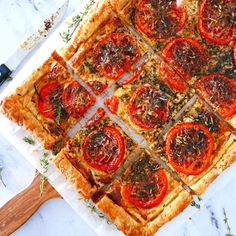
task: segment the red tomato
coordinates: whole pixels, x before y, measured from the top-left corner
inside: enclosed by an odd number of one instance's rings
[[[131,66],[141,58],[140,50],[139,50],[133,37],[130,35],[122,33],[111,33],[104,38],[98,42],[93,52],[93,63],[98,71],[103,75],[113,80],[117,80],[121,75],[131,68]]]
[[[95,125],[105,117],[105,112],[103,108],[98,108],[97,112],[89,119],[86,125],[86,127],[90,127]]]
[[[182,123],[178,124],[171,128],[167,134],[166,139],[166,153],[169,161],[173,168],[179,172],[189,175],[197,175],[203,172],[209,165],[214,146],[214,140],[212,135],[208,129],[204,125],[197,123],[190,123]]]
[[[72,81],[72,82],[67,83],[64,88],[62,95],[62,102],[63,106],[66,110],[70,116],[74,117],[75,119],[79,119],[91,106],[95,101],[95,98],[90,94],[88,92],[84,87],[80,85],[80,83],[76,81]]]
[[[106,99],[105,104],[108,108],[112,114],[116,114],[118,109],[119,101],[117,97],[117,96],[114,95]]]
[[[155,0],[156,1],[146,0],[139,0],[136,6],[135,11],[135,22],[137,26],[147,37],[155,39],[163,39],[171,37],[176,35],[176,33],[180,31],[183,27],[186,21],[187,15],[186,10],[183,5],[177,5],[177,1]]]
[[[221,116],[228,119],[229,118],[233,116],[236,112],[236,85],[235,81],[223,75],[219,74],[209,74],[211,75],[204,76],[199,79],[195,82],[195,84],[200,94],[204,98],[212,105]]]
[[[186,80],[187,80],[193,75],[198,72],[201,67],[206,63],[206,56],[203,48],[198,41],[195,40],[190,38],[178,38],[174,39],[166,45],[162,52],[163,58]]]
[[[235,42],[233,47],[233,51],[234,61],[235,67],[236,65],[236,42]]]
[[[129,84],[130,84],[136,80],[141,74],[144,68],[144,64],[142,64],[142,65],[138,67],[138,68],[133,71],[131,72],[133,72],[132,76],[131,76],[122,83],[123,88],[124,87]]]
[[[47,118],[55,119],[57,115],[57,107],[60,106],[61,106],[61,99],[63,87],[60,83],[56,82],[45,85],[44,88],[43,86],[39,93],[38,105],[38,109],[41,115]]]
[[[177,91],[184,92],[187,88],[186,82],[177,74],[176,73],[173,69],[164,62],[161,63],[161,69],[160,67],[161,73],[162,74],[165,84],[166,84],[171,88]]]
[[[100,81],[94,80],[90,80],[92,81],[88,81],[87,83],[91,88],[96,95],[98,95],[104,92],[104,91],[108,86],[106,84],[102,84]]]
[[[235,35],[236,28],[236,24],[235,17],[236,7],[235,0],[219,0],[215,1],[209,0],[203,0],[200,6],[198,22],[198,28],[202,36],[208,41],[218,45],[225,45],[229,43],[236,38],[236,33]]]
[[[122,135],[118,129],[114,127],[103,127],[105,128],[100,128],[93,131],[87,136],[83,145],[83,150],[84,158],[90,166],[98,170],[107,171],[112,171],[117,169],[122,161],[124,156],[125,146],[124,139]]]
[[[169,113],[168,103],[167,99],[164,94],[160,91],[157,90],[150,85],[148,83],[137,88],[130,100],[128,106],[128,114],[130,118],[131,121],[136,125],[144,129],[148,129],[157,128],[161,127],[168,119]]]
[[[168,180],[166,175],[164,171],[162,169],[155,172],[157,173],[151,176],[145,181],[138,182],[134,182],[125,186],[124,185],[123,193],[124,197],[128,200],[129,203],[137,207],[144,208],[151,208],[156,206],[159,205],[165,196],[167,192],[168,188]]]

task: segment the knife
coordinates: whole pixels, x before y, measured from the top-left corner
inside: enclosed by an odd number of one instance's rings
[[[31,35],[23,41],[23,42],[17,49],[8,59],[5,63],[0,65],[0,86],[12,73],[12,72],[16,70],[26,56],[44,39],[52,29],[54,27],[62,20],[65,14],[68,7],[69,1],[70,0],[66,0],[62,6],[54,13],[48,18],[44,20],[44,24],[39,28]]]

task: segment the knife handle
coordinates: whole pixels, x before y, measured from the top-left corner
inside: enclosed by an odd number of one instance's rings
[[[3,82],[9,77],[12,72],[6,65],[2,64],[0,66],[0,84],[1,86]]]

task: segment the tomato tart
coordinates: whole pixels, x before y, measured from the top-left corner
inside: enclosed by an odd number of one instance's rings
[[[125,172],[119,179],[115,180],[105,194],[97,203],[97,207],[107,214],[112,221],[115,222],[116,226],[127,235],[152,235],[164,224],[184,210],[189,204],[192,198],[190,194],[184,190],[180,184],[172,178],[168,172],[160,166],[156,160],[145,150],[141,150],[134,162],[129,166]]]
[[[147,46],[143,43],[133,34],[127,28],[114,13],[110,6],[109,1],[99,1],[97,5],[83,24],[76,31],[71,42],[62,52],[64,57],[74,69],[78,76],[83,79],[96,95],[103,93],[106,89],[117,80],[137,62],[147,50]]]
[[[136,130],[139,133],[143,134],[146,139],[150,142],[155,142],[160,133],[165,127],[174,117],[191,96],[192,91],[188,89],[186,83],[179,76],[175,74],[172,68],[152,54],[150,54],[146,60],[137,68],[132,71],[130,76],[123,81],[120,82],[120,84],[112,96],[106,99],[105,103],[111,112],[120,117]]]
[[[181,120],[180,120],[168,130],[159,144],[152,147],[159,156],[161,158],[166,161],[172,169],[176,171],[183,181],[198,195],[203,194],[207,187],[222,171],[230,166],[236,159],[236,148],[235,137],[228,129],[207,106],[200,98],[197,98],[192,106],[185,111]]]
[[[102,108],[98,108],[97,112],[96,112],[82,129],[76,133],[76,135],[69,140],[66,145],[55,157],[53,161],[56,166],[63,174],[74,186],[84,199],[90,198],[102,186],[111,182],[112,178],[115,173],[128,157],[132,155],[137,146],[137,144],[123,132],[121,128],[117,125],[107,116]]]
[[[10,95],[1,101],[1,111],[9,118],[22,126],[31,133],[41,142],[46,149],[53,149],[56,153],[63,143],[67,130],[80,119],[95,102],[95,98],[78,82],[70,75],[67,69],[65,61],[54,51],[48,59],[36,70],[32,74],[27,80]]]

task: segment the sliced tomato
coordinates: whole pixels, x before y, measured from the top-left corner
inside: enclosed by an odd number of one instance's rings
[[[219,0],[215,1],[209,0],[203,0],[200,6],[198,22],[198,28],[202,36],[208,41],[218,45],[224,45],[228,44],[236,38],[236,17],[235,19],[236,7],[235,0]]]
[[[164,62],[162,62],[161,65],[160,70],[164,80],[165,84],[166,84],[171,88],[177,91],[184,92],[187,88],[186,82],[176,73],[175,73],[174,69],[173,69]]]
[[[95,99],[80,83],[75,80],[75,81],[70,82],[65,85],[62,95],[62,103],[64,108],[65,108],[69,115],[76,119],[79,119],[91,106],[95,101]]]
[[[60,83],[56,82],[45,85],[46,86],[42,87],[39,93],[38,105],[38,109],[41,115],[47,118],[55,119],[57,115],[57,110],[58,106],[61,106],[61,99],[63,88],[63,87]]]
[[[116,114],[118,109],[119,101],[117,97],[117,96],[114,95],[110,97],[105,100],[105,104],[108,108],[112,114]]]
[[[114,127],[103,127],[105,128],[100,128],[91,132],[87,137],[83,145],[83,150],[84,158],[90,166],[96,169],[104,171],[112,171],[118,168],[119,165],[122,161],[124,157],[125,146],[124,139],[122,135],[118,129]]]
[[[126,85],[130,84],[136,80],[137,79],[138,79],[142,72],[144,68],[144,64],[143,64],[136,69],[132,71],[133,73],[129,78],[125,80],[122,84],[123,87],[126,87]]]
[[[206,56],[203,48],[198,41],[195,40],[190,38],[176,38],[169,42],[165,47],[162,52],[162,54],[165,60],[186,80],[190,79],[190,77],[197,73],[202,66],[206,63]]]
[[[94,80],[90,80],[92,81],[88,81],[87,83],[91,88],[96,95],[98,95],[104,92],[104,90],[108,87],[107,85],[100,82],[101,81]]]
[[[162,126],[167,120],[169,115],[169,111],[168,102],[166,97],[162,92],[157,90],[150,85],[148,83],[137,88],[130,100],[128,106],[128,114],[130,118],[130,119],[133,123],[141,128],[146,129],[158,128]]]
[[[103,108],[98,108],[97,112],[89,119],[86,125],[86,127],[90,127],[95,125],[105,117],[105,112]]]
[[[166,152],[169,162],[174,169],[185,174],[190,175],[197,175],[203,172],[209,165],[214,145],[214,141],[213,137],[208,128],[203,125],[199,123],[188,122],[178,124],[169,130],[166,137]]]
[[[160,204],[165,196],[167,192],[168,188],[168,181],[167,177],[165,173],[161,168],[160,170],[158,170],[156,174],[152,175],[147,179],[148,178],[144,179],[147,181],[135,182],[131,183],[125,186],[124,185],[123,193],[124,197],[128,200],[129,203],[137,207],[144,208],[151,208],[156,206]]]
[[[211,75],[204,76],[197,80],[195,83],[199,93],[212,105],[221,116],[228,119],[229,118],[233,116],[236,112],[236,82],[233,80],[223,75],[219,74],[209,74]]]
[[[139,0],[135,8],[135,22],[137,26],[144,34],[150,38],[157,39],[163,39],[171,37],[176,35],[183,27],[186,21],[187,15],[185,7],[181,4],[178,4],[176,0],[167,1],[165,0]]]
[[[123,33],[111,33],[97,43],[93,52],[93,63],[98,71],[103,75],[113,80],[116,80],[132,66],[137,60],[141,58],[140,50],[138,48],[134,39],[131,35]]]

